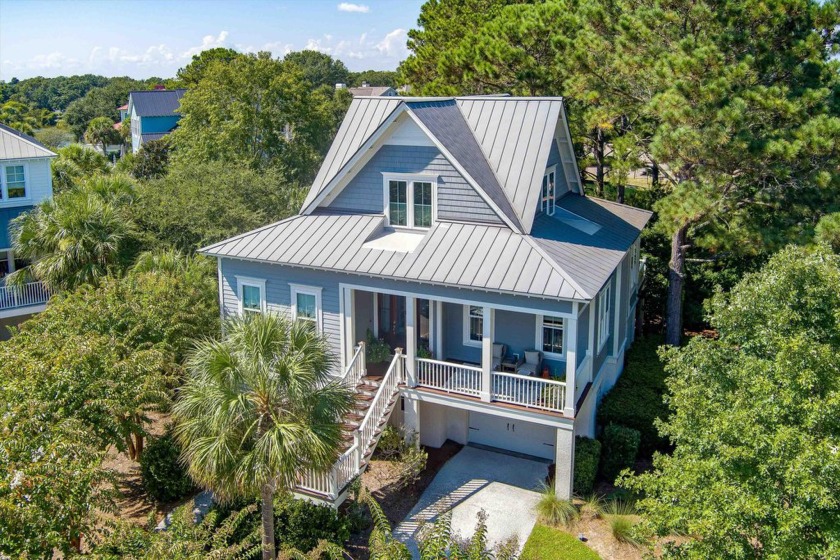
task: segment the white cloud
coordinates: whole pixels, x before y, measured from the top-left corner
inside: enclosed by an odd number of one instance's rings
[[[406,44],[407,40],[407,30],[399,28],[387,34],[377,45],[379,52],[388,57],[397,57],[402,58],[407,56],[408,52]]]
[[[191,48],[185,51],[181,54],[181,58],[190,59],[195,55],[203,51],[223,47],[228,47],[227,39],[229,32],[224,30],[219,33],[219,36],[207,35],[202,39],[202,44]]]
[[[370,10],[369,6],[365,5],[357,4],[347,2],[343,2],[337,5],[338,10],[343,12],[362,13],[368,13]]]

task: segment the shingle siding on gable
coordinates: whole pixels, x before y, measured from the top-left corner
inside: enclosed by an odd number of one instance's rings
[[[433,147],[384,145],[350,182],[329,206],[336,209],[380,213],[384,212],[383,172],[433,174],[440,176],[437,193],[438,217],[442,220],[448,220],[500,224],[504,223],[439,151]]]

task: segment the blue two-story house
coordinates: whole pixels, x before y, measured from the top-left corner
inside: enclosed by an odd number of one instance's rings
[[[38,203],[52,196],[51,159],[57,155],[33,138],[0,123],[0,340],[6,336],[6,325],[15,324],[30,314],[43,310],[48,294],[37,281],[15,288],[5,287],[4,277],[22,264],[16,260],[13,249],[10,225],[13,219],[30,210]]]
[[[364,469],[384,423],[390,421],[418,434],[422,444],[438,448],[447,438],[547,459],[556,464],[556,494],[567,499],[572,493],[574,435],[594,435],[596,402],[622,372],[625,351],[634,338],[634,319],[640,281],[639,241],[650,212],[583,195],[562,98],[477,97],[443,98],[355,97],[298,215],[205,248],[202,252],[217,257],[221,307],[224,315],[276,312],[309,322],[327,337],[341,360],[340,380],[373,398],[348,420],[347,448],[329,475],[303,475],[297,491],[334,502],[342,499],[347,483]],[[382,339],[395,353],[381,366],[369,363],[365,341]]]
[[[164,89],[154,89],[156,90],[130,92],[128,104],[125,114],[130,123],[132,152],[136,153],[144,143],[162,138],[174,129],[181,118],[180,111],[180,101],[187,89],[168,90]]]

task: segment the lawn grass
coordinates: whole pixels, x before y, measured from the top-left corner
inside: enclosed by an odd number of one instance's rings
[[[524,548],[519,560],[599,560],[600,556],[596,552],[567,532],[540,524],[536,524]]]

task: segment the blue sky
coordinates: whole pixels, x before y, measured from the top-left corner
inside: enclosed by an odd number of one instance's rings
[[[184,0],[180,1],[148,0],[47,1],[39,0],[0,0],[0,79],[92,73],[110,76],[126,75],[138,78],[154,76],[170,77],[194,55],[204,49],[223,46],[246,52],[268,50],[278,57],[292,50],[315,49],[339,58],[353,71],[368,69],[393,70],[406,56],[406,31],[416,26],[422,0],[329,1],[321,0]]]

